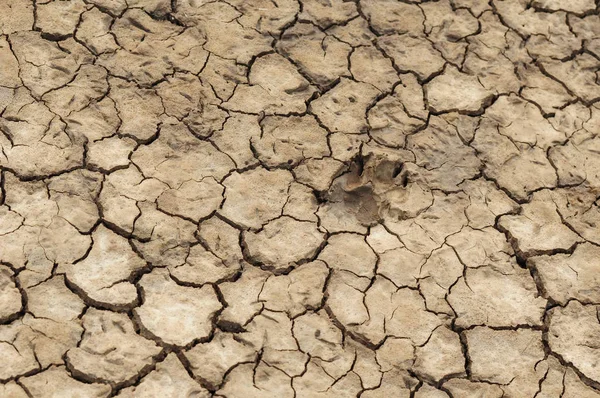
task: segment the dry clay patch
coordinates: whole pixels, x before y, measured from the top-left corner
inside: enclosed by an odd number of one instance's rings
[[[593,0],[438,0],[227,0],[7,0],[0,2],[0,288],[0,397],[387,397],[600,398],[600,198],[600,4]]]

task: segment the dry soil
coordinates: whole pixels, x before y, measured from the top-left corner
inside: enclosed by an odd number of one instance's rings
[[[586,0],[0,0],[0,398],[188,397],[259,398],[600,398],[600,1]]]

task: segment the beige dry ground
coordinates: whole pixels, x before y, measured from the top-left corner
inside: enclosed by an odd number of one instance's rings
[[[600,388],[600,1],[586,0],[0,0],[0,398],[150,397],[305,398],[599,398]]]

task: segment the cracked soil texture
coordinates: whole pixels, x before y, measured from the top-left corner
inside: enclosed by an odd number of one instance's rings
[[[185,397],[257,398],[600,398],[600,0],[0,0],[0,398]]]

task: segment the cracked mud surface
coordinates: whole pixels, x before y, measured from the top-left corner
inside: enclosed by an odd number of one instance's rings
[[[1,0],[0,11],[0,397],[42,397],[421,398],[600,398],[600,1],[594,0]]]

